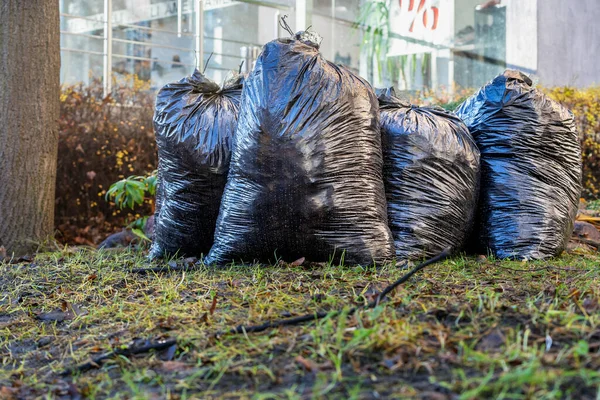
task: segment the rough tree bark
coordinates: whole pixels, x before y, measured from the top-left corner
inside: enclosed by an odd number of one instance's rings
[[[58,0],[1,0],[0,5],[0,247],[4,247],[9,254],[13,253],[18,255],[35,251],[38,245],[53,232],[58,133],[60,62],[59,5]]]

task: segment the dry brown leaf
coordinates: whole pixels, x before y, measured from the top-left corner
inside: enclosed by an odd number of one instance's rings
[[[185,363],[186,362],[176,361],[166,361],[162,363],[160,368],[164,371],[169,372],[177,372],[185,370],[190,368],[191,366]]]
[[[305,358],[300,355],[295,358],[295,361],[303,366],[306,370],[310,372],[315,371],[321,371],[330,370],[334,368],[332,363],[329,359],[325,362],[320,364],[313,361]]]
[[[5,400],[12,400],[17,398],[17,394],[18,390],[17,389],[5,386],[0,387],[0,399]]]
[[[36,318],[42,321],[49,322],[61,322],[67,320],[73,319],[73,314],[69,312],[64,312],[60,310],[57,310],[46,313],[41,313],[37,315],[36,314]]]
[[[452,398],[450,396],[443,393],[431,391],[425,391],[420,393],[420,399],[425,400],[447,400]]]
[[[217,296],[216,293],[214,297],[213,297],[211,306],[209,310],[210,315],[212,316],[214,313],[216,308],[217,302]]]
[[[306,370],[310,372],[315,371],[318,369],[318,365],[314,362],[299,355],[295,358],[295,361],[303,366]]]
[[[501,331],[497,329],[494,330],[480,339],[479,343],[477,343],[476,348],[478,351],[489,352],[495,351],[499,351],[501,346],[504,345],[506,339]]]
[[[208,313],[204,313],[200,318],[200,322],[208,324],[209,322]]]
[[[302,257],[298,259],[291,263],[289,264],[292,266],[300,266],[304,263],[305,259],[305,257]]]

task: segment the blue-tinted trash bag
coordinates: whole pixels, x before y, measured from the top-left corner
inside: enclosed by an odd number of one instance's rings
[[[475,237],[479,239],[480,251],[490,251],[499,258],[540,259],[559,255],[566,246],[572,232],[581,190],[581,152],[573,116],[570,111],[533,87],[531,79],[519,71],[507,70],[485,86],[459,106],[456,113],[467,125],[481,152],[482,175],[479,207]]]

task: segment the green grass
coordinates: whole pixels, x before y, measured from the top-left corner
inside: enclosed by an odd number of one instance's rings
[[[129,271],[148,265],[139,251],[101,252],[74,248],[60,253],[45,253],[28,262],[0,265],[0,398],[64,397],[205,399],[210,398],[290,399],[331,398],[354,399],[388,398],[467,399],[499,398],[508,399],[597,399],[600,382],[600,257],[592,254],[568,254],[554,260],[528,263],[457,257],[426,268],[391,294],[389,300],[371,310],[327,318],[316,323],[267,330],[261,333],[213,336],[217,332],[242,324],[256,324],[280,318],[365,304],[379,291],[407,271],[390,265],[380,269],[329,265],[260,267],[234,267],[224,270],[200,269],[193,271],[140,275]],[[60,372],[93,356],[144,339],[155,340],[178,338],[177,352],[161,351],[111,359],[96,369],[61,378]],[[217,307],[209,313],[215,295]],[[64,322],[51,320],[66,315]]]

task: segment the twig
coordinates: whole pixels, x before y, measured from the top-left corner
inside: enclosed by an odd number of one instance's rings
[[[63,376],[71,375],[77,372],[83,372],[93,368],[97,368],[101,362],[119,355],[127,356],[137,354],[145,353],[151,350],[163,350],[177,344],[177,339],[170,339],[165,341],[151,343],[143,346],[134,346],[123,349],[117,349],[113,351],[105,353],[93,358],[89,361],[72,368],[65,370],[60,374]]]
[[[279,25],[285,30],[292,36],[295,34],[289,25],[286,20],[287,17],[288,19],[288,15],[284,15],[284,16],[280,18]]]
[[[213,53],[212,51],[208,58],[204,66],[204,68],[202,74],[205,74],[205,72],[211,59],[213,55]]]

